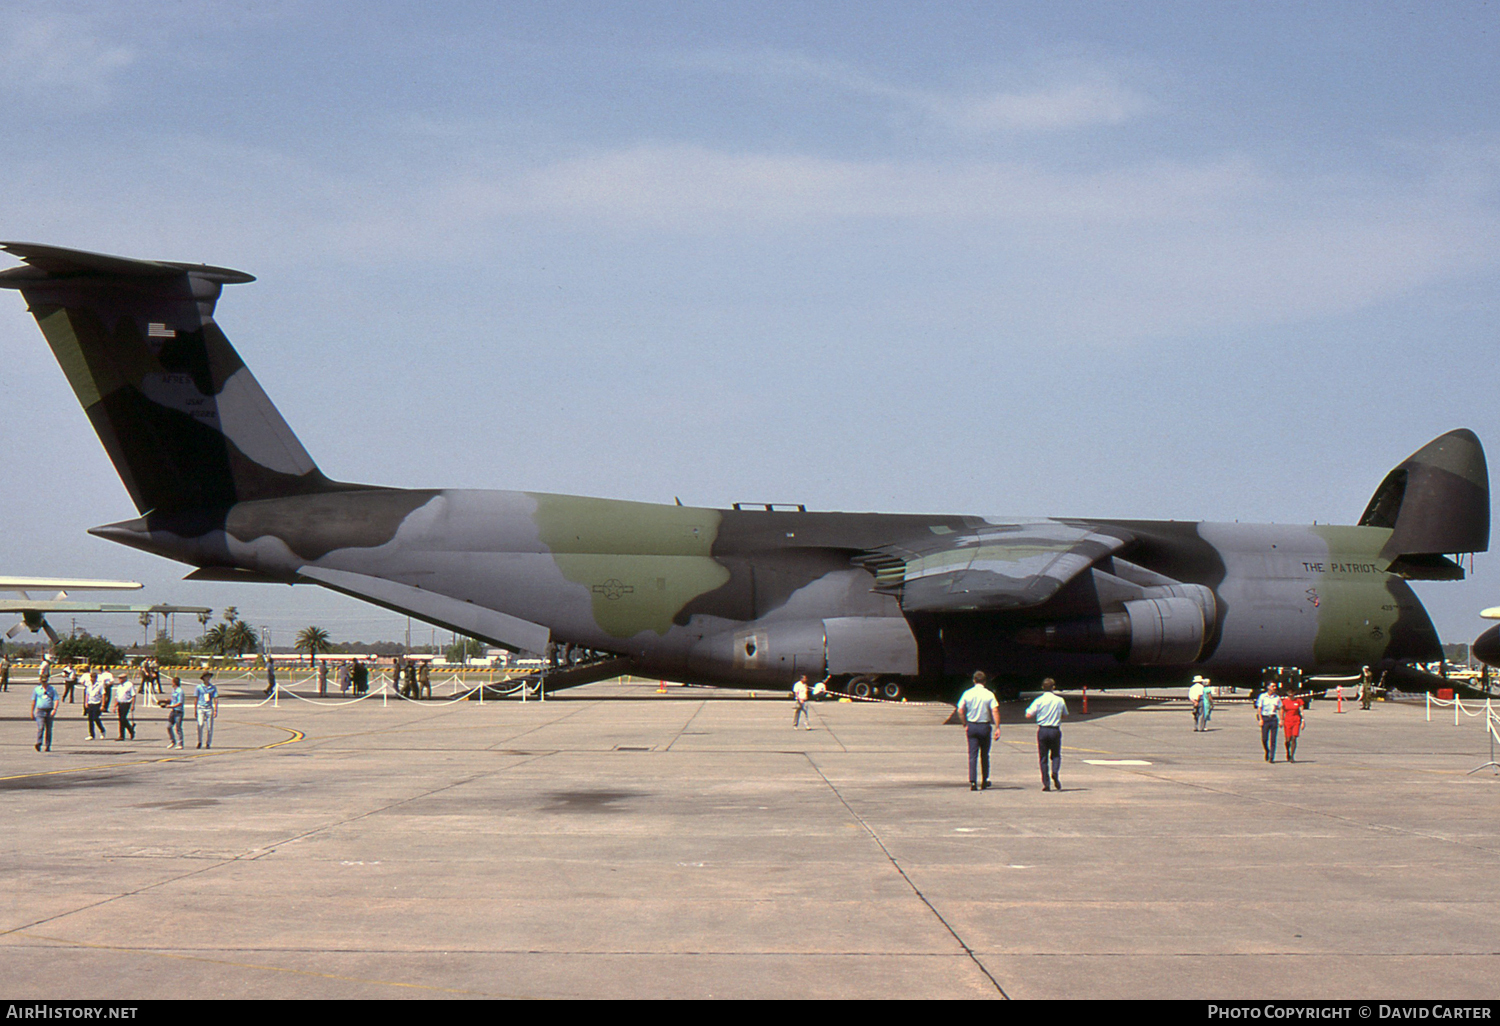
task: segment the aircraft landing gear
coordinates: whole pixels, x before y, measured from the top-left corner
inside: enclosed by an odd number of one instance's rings
[[[857,698],[882,698],[888,700],[898,700],[903,695],[903,686],[899,681],[893,680],[882,681],[877,675],[859,675],[849,680],[844,689],[847,694]]]

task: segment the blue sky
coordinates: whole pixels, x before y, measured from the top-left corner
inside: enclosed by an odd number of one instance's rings
[[[1497,446],[1495,343],[1500,276],[1500,15],[1493,4],[378,4],[11,3],[0,9],[0,237],[243,268],[261,280],[226,290],[217,317],[322,469],[336,478],[397,485],[520,488],[668,502],[802,501],[816,508],[1352,523],[1387,469],[1443,430],[1466,425]],[[315,590],[182,584],[174,565],[86,536],[85,528],[133,515],[127,497],[19,298],[0,317],[6,369],[3,570],[142,579],[153,599],[239,608],[283,637],[313,622],[341,637],[395,637],[404,620]],[[1467,641],[1483,627],[1474,612],[1500,601],[1500,574],[1483,555],[1470,582],[1420,590],[1446,640]],[[98,620],[89,627],[128,639],[139,627]]]

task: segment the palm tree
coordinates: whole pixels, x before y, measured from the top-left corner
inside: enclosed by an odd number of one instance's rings
[[[317,626],[310,626],[305,628],[297,635],[294,647],[300,651],[307,651],[311,665],[315,663],[317,654],[332,651],[332,646],[328,633]]]
[[[241,655],[248,649],[253,649],[257,647],[259,639],[255,631],[243,621],[235,620],[228,625],[225,636],[227,647],[234,650],[237,657]]]
[[[216,624],[204,633],[201,642],[206,650],[222,657],[232,646],[228,639],[229,630],[226,624]]]

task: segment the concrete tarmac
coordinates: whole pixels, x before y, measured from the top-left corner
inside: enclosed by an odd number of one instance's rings
[[[191,718],[184,753],[166,750],[163,712],[142,709],[135,742],[88,741],[80,706],[63,706],[51,754],[33,752],[28,684],[0,695],[0,987],[9,998],[409,997],[1036,998],[1494,998],[1500,995],[1500,776],[1465,773],[1489,758],[1481,721],[1392,702],[1336,715],[1332,701],[1313,706],[1296,765],[1265,763],[1249,705],[1221,703],[1208,733],[1194,733],[1186,703],[1091,697],[1092,713],[1064,725],[1063,793],[1041,792],[1033,728],[1007,705],[989,792],[967,790],[964,735],[941,705],[821,703],[810,731],[791,729],[791,703],[729,691],[610,681],[537,702],[316,704],[284,696],[274,708],[251,686],[226,688],[213,751],[196,751]]]

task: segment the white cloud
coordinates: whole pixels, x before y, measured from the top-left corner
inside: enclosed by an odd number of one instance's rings
[[[298,264],[316,253],[354,265],[385,267],[412,260],[433,266],[479,265],[536,242],[559,254],[586,238],[585,252],[618,275],[697,273],[705,260],[790,294],[817,280],[822,294],[897,317],[927,317],[916,308],[964,310],[1018,338],[1088,344],[1294,321],[1357,310],[1431,284],[1500,265],[1499,156],[1483,144],[1427,157],[1428,171],[1334,175],[1278,170],[1242,154],[1197,161],[1142,160],[1096,171],[1063,171],[1021,161],[846,160],[796,153],[734,152],[694,145],[638,145],[519,166],[500,166],[453,154],[438,165],[419,152],[379,172],[330,171],[318,162],[262,149],[183,138],[155,141],[130,158],[62,168],[0,166],[7,178],[31,181],[24,200],[0,201],[0,217],[17,237],[177,259]],[[671,255],[692,252],[692,269],[670,267]],[[656,266],[637,265],[623,254],[650,251]]]
[[[1025,93],[1002,92],[956,99],[933,97],[928,100],[929,109],[947,125],[974,132],[1014,131],[1056,131],[1099,125],[1118,125],[1144,112],[1149,105],[1143,96],[1113,81],[1069,84]]]
[[[21,94],[29,97],[58,98],[96,105],[108,97],[115,76],[135,61],[134,50],[101,37],[86,21],[61,16],[14,12],[0,16],[0,91]]]
[[[731,53],[704,53],[682,60],[688,65],[723,73],[819,82],[843,93],[882,100],[952,131],[973,134],[1067,131],[1101,125],[1117,125],[1150,111],[1152,103],[1146,95],[1119,82],[1112,72],[1098,68],[1070,66],[1039,71],[1035,76],[1047,80],[1046,84],[1007,90],[994,89],[958,91],[898,86],[840,62],[814,60],[798,54],[776,52],[755,54]]]

